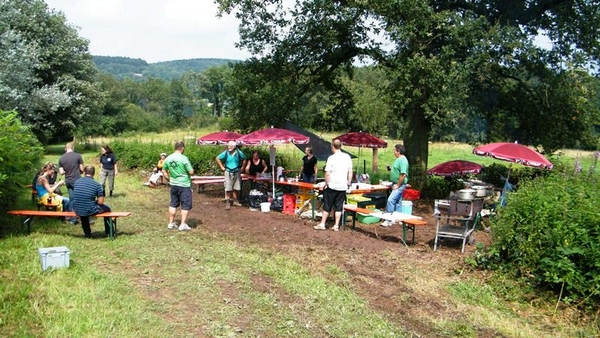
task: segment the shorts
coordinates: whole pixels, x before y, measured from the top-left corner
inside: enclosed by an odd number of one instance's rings
[[[170,196],[171,198],[170,203],[170,207],[176,208],[181,206],[181,210],[192,210],[192,190],[190,187],[186,187],[174,186],[172,184],[170,191]]]
[[[225,171],[224,176],[225,179],[224,182],[225,191],[230,191],[235,190],[239,191],[241,188],[241,175],[240,171],[233,172]]]
[[[327,212],[331,212],[332,207],[337,211],[342,211],[346,198],[346,191],[342,191],[334,190],[328,187],[323,191],[323,207],[322,205],[323,210]]]

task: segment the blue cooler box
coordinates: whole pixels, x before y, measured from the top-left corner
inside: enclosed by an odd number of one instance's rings
[[[402,201],[401,210],[402,213],[408,214],[412,214],[412,209],[413,203],[410,201]]]

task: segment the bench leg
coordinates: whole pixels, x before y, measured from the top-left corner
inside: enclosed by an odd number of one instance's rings
[[[412,244],[416,243],[415,242],[415,227],[416,226],[407,224],[404,222],[400,222],[402,223],[403,233],[403,237],[402,237],[404,245],[407,246],[407,231],[412,231]]]
[[[25,225],[27,225],[27,234],[29,234],[31,230],[31,225],[33,218],[33,216],[21,216],[21,233],[26,233],[24,232],[25,228]]]
[[[112,240],[114,240],[117,230],[117,217],[108,217],[107,220],[108,220],[109,228],[109,238]]]

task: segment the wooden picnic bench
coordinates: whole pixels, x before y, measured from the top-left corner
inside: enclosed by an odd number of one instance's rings
[[[16,215],[21,217],[21,232],[24,232],[25,226],[27,224],[27,233],[31,233],[31,225],[35,216],[42,217],[76,217],[75,212],[65,211],[30,210],[9,210],[6,214]],[[117,230],[117,219],[121,217],[127,217],[131,215],[131,212],[118,212],[113,211],[92,215],[101,218],[108,218],[110,230],[109,238],[114,240]]]
[[[345,213],[351,214],[352,218],[352,229],[355,230],[355,224],[358,213],[365,215],[369,215],[383,219],[390,218],[389,220],[394,221],[391,217],[387,217],[379,210],[375,209],[371,209],[361,208],[354,205],[344,205],[344,214],[341,220],[345,220]],[[403,232],[402,240],[405,246],[406,244],[406,237],[407,231],[412,231],[412,242],[414,245],[415,231],[415,227],[427,225],[427,222],[422,220],[419,216],[414,216],[414,218],[403,219],[399,221],[402,226]]]

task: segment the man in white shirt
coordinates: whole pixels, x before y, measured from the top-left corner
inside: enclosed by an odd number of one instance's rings
[[[349,155],[341,151],[341,140],[335,139],[332,143],[332,148],[333,154],[328,159],[325,168],[325,186],[323,192],[323,210],[321,222],[312,228],[316,230],[326,230],[325,223],[332,209],[335,208],[335,223],[331,230],[338,231],[341,217],[346,196],[346,192],[350,187],[352,176],[352,161]]]

